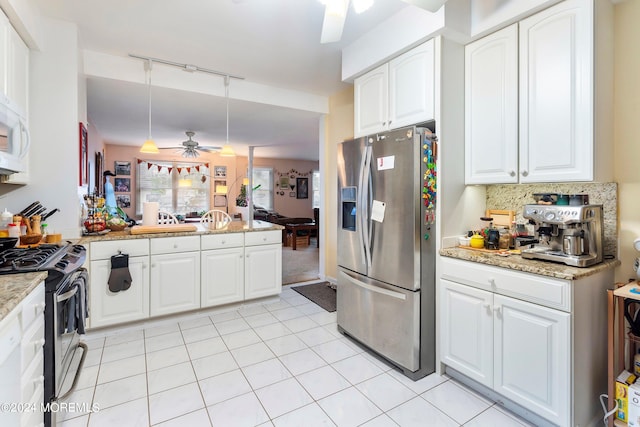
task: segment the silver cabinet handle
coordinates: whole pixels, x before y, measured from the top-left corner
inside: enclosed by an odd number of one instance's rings
[[[512,178],[513,177],[516,175],[515,171],[510,171],[509,174]]]
[[[175,248],[173,249],[176,249],[178,248],[178,245],[176,244],[175,243],[173,247]]]
[[[501,307],[499,305],[498,307],[494,307],[493,310],[496,314],[496,315],[498,318],[502,317]]]
[[[522,171],[521,175],[525,177],[528,176],[528,171],[524,170],[526,171]]]

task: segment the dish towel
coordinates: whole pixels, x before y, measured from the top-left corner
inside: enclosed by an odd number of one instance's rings
[[[131,285],[132,279],[128,266],[128,254],[120,254],[111,257],[111,270],[108,282],[109,290],[115,293],[129,289]]]
[[[67,321],[66,332],[77,330],[79,334],[85,334],[86,319],[88,316],[88,310],[86,286],[88,282],[88,274],[86,269],[82,268],[75,273],[71,279],[71,288],[77,288],[76,293],[68,301],[66,305],[66,315]]]

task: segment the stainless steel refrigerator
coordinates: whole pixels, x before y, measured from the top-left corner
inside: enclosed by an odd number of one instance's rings
[[[338,146],[338,194],[339,198],[337,304],[337,318],[339,330],[360,342],[401,369],[405,375],[415,380],[435,371],[435,208],[437,193],[437,173],[436,169],[437,141],[434,122],[428,122],[419,127],[410,127],[343,142]]]

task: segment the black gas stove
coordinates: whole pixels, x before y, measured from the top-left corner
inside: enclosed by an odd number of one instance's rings
[[[44,244],[32,247],[8,249],[0,252],[0,274],[6,274],[23,273],[41,271],[49,271],[49,276],[46,281],[47,288],[61,284],[60,278],[69,274],[79,269],[85,261],[86,257],[86,249],[80,245],[73,245],[68,243],[63,245],[49,244]]]

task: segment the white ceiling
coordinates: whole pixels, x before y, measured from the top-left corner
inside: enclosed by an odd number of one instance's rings
[[[193,65],[244,77],[247,82],[323,96],[328,96],[347,87],[341,80],[341,50],[380,23],[408,5],[400,0],[377,0],[371,9],[358,16],[349,8],[342,39],[339,43],[319,44],[325,6],[315,0],[33,0],[43,15],[74,22],[78,25],[79,38],[82,49],[126,57],[129,53]],[[256,156],[318,160],[319,113],[238,100],[230,96],[230,142],[239,154],[246,155],[248,145],[273,147],[256,149]],[[186,139],[184,132],[191,129],[197,133],[194,139],[205,145],[222,145],[226,139],[225,98],[152,86],[152,136],[160,147],[175,146]],[[87,77],[88,118],[106,142],[124,145],[140,145],[146,137],[148,124],[146,85],[110,79]],[[140,72],[143,77],[143,61],[140,61]],[[233,78],[229,90],[233,93]]]

